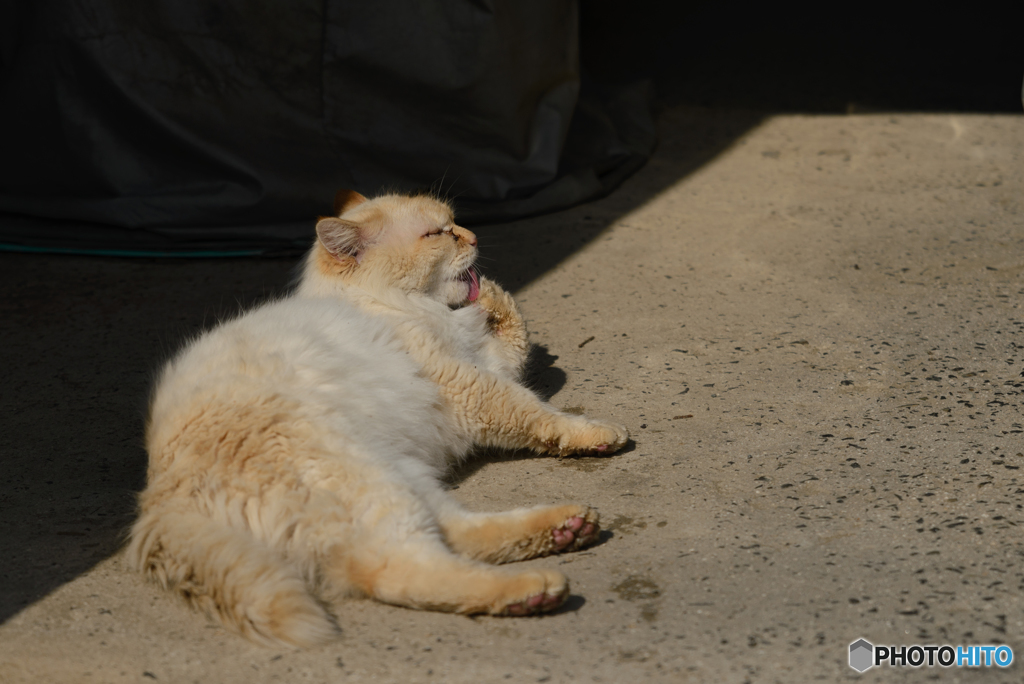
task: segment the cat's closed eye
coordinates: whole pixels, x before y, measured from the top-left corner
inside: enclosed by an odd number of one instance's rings
[[[424,238],[447,234],[452,237],[457,241],[458,237],[449,225],[444,227],[435,228],[430,230],[424,234]]]

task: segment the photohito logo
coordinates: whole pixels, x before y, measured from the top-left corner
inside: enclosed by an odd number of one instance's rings
[[[862,673],[872,667],[887,664],[891,667],[919,667],[925,665],[932,667],[936,665],[943,667],[1008,667],[1013,661],[1013,652],[1010,647],[1002,645],[949,646],[949,645],[876,646],[862,638],[849,644],[849,666],[855,670]]]

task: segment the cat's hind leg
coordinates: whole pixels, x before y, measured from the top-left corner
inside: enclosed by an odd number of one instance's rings
[[[365,546],[356,553],[346,552],[343,559],[348,582],[369,596],[388,603],[416,608],[468,614],[484,614],[518,616],[550,611],[561,605],[569,595],[569,581],[558,571],[543,569],[515,572],[492,566],[454,554],[441,539],[427,535],[396,545]]]
[[[392,455],[387,469],[365,462],[354,490],[336,486],[334,494],[345,509],[345,516],[330,515],[326,505],[320,515],[307,518],[302,526],[300,543],[316,557],[319,595],[332,605],[351,593],[360,593],[387,603],[417,608],[469,614],[521,615],[552,610],[562,604],[568,594],[568,582],[562,574],[554,570],[509,571],[456,554],[446,543],[439,522],[439,512],[447,504],[457,506],[437,483],[435,473],[417,460]],[[351,475],[357,464],[351,460],[344,469]],[[342,480],[321,475],[321,484]]]
[[[598,512],[583,505],[568,504],[531,507],[496,513],[471,513],[453,505],[446,506],[438,515],[447,544],[457,553],[489,563],[506,563],[559,553],[579,550],[597,541],[600,533]]]

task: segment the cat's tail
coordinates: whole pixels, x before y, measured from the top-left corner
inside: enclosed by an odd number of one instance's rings
[[[143,514],[132,528],[126,558],[131,566],[183,596],[192,606],[218,619],[227,627],[258,643],[270,646],[285,645],[304,648],[322,644],[336,637],[338,630],[332,618],[310,593],[302,577],[278,555],[247,532],[232,529],[196,512],[150,510]]]

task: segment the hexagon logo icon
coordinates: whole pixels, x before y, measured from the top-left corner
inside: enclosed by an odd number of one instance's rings
[[[865,671],[873,666],[873,645],[863,639],[859,639],[849,645],[849,666],[860,673]]]

